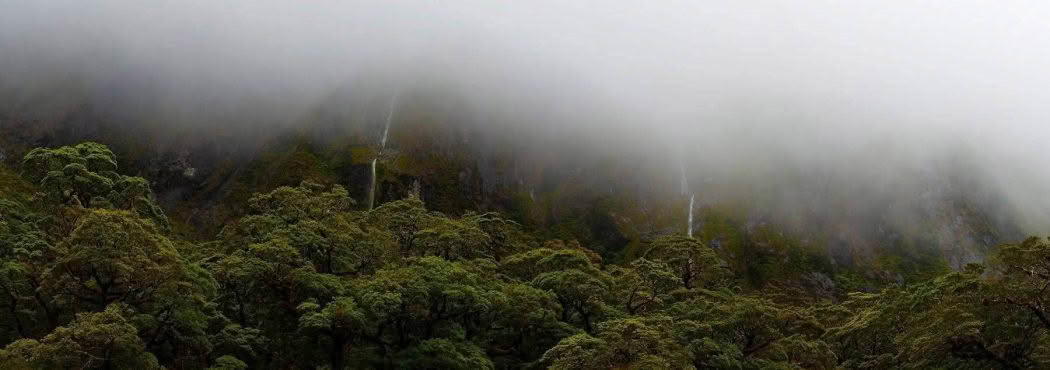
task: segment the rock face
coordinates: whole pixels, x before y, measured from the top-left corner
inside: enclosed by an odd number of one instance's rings
[[[376,205],[417,193],[431,209],[455,216],[468,210],[499,211],[537,230],[556,230],[555,238],[576,239],[602,253],[632,255],[624,249],[644,247],[646,239],[669,233],[687,233],[691,224],[697,237],[713,245],[728,245],[733,238],[717,235],[700,205],[719,207],[718,183],[689,189],[687,180],[673,173],[662,179],[659,170],[646,171],[651,160],[624,155],[610,160],[573,147],[571,143],[537,147],[530,141],[491,137],[466,124],[453,124],[459,117],[399,108],[397,122],[386,129],[387,108],[385,100],[382,112],[358,127],[347,128],[331,123],[310,128],[252,134],[266,138],[246,141],[236,134],[213,130],[166,138],[131,124],[112,125],[87,113],[54,121],[10,120],[0,114],[0,160],[13,165],[30,147],[66,145],[91,139],[107,144],[119,155],[121,168],[151,180],[161,203],[174,218],[207,235],[216,231],[252,193],[309,180],[343,184],[362,207],[366,207],[370,180],[374,175]],[[972,202],[970,190],[952,186],[952,180],[934,176],[924,186],[931,191],[882,202],[856,196],[863,190],[838,191],[809,186],[814,179],[803,177],[802,192],[780,194],[784,186],[770,186],[760,193],[776,195],[774,201],[743,203],[734,218],[742,238],[761,226],[779,227],[798,239],[818,240],[836,265],[847,265],[879,257],[872,250],[893,248],[896,255],[924,255],[916,251],[935,251],[956,267],[983,257],[985,248],[1023,236],[1006,221],[990,216],[989,203]],[[685,189],[696,192],[695,224],[687,221],[689,198],[678,193]],[[377,155],[382,136],[389,135],[382,157]],[[373,176],[370,164],[378,157]],[[333,116],[332,123],[344,117]]]
[[[811,292],[817,292],[820,296],[831,297],[836,290],[836,284],[832,279],[823,273],[819,272],[811,272],[804,277],[804,281],[808,284]]]

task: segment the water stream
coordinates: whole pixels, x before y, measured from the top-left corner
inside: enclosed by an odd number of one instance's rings
[[[371,176],[368,197],[368,206],[369,210],[374,209],[375,193],[377,183],[376,174],[376,168],[378,159],[383,153],[387,142],[389,131],[391,125],[397,99],[396,95],[391,99],[382,137],[381,138],[379,149],[376,156],[371,163]]]

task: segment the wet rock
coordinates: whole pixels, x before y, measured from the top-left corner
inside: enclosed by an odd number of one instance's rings
[[[827,296],[832,296],[836,288],[836,284],[831,278],[824,274],[819,272],[811,272],[806,277],[806,281],[815,292]]]

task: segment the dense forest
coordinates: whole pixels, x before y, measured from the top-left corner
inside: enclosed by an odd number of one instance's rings
[[[1050,369],[1050,103],[1050,1],[574,1],[0,0],[0,369],[259,370],[436,369]]]
[[[430,210],[418,190],[368,209],[341,185],[304,177],[298,186],[280,186],[246,195],[243,208],[209,235],[190,234],[158,204],[149,179],[122,174],[117,156],[105,145],[87,142],[71,146],[32,149],[20,163],[0,168],[0,369],[355,369],[362,368],[469,369],[552,368],[556,369],[831,368],[1045,368],[1050,365],[1050,291],[1050,242],[1039,237],[991,248],[981,263],[950,269],[941,264],[900,268],[922,272],[906,279],[866,279],[855,269],[828,266],[827,259],[783,238],[753,234],[739,236],[780,254],[712,245],[704,238],[671,232],[644,238],[629,253],[612,258],[582,241],[551,238],[552,233],[495,212],[466,211],[453,215]]]

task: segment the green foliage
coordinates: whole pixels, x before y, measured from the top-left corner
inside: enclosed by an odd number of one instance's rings
[[[676,333],[685,343],[692,355],[694,365],[700,368],[762,368],[766,367],[789,368],[835,368],[836,356],[829,346],[820,340],[824,330],[820,321],[811,313],[804,309],[776,304],[764,298],[739,295],[728,292],[701,291],[689,295],[670,310],[683,321],[676,328]]]
[[[89,142],[55,149],[37,148],[25,155],[23,162],[23,176],[30,182],[39,186],[45,198],[53,203],[95,208],[112,208],[130,210],[143,217],[149,218],[163,230],[167,230],[169,226],[167,218],[161,208],[154,203],[152,191],[148,181],[140,177],[131,177],[118,174],[116,157],[110,149],[101,144]]]
[[[473,370],[490,370],[495,368],[492,362],[479,347],[469,342],[456,342],[442,338],[426,340],[400,354],[396,363],[399,368]]]
[[[87,306],[104,307],[117,301],[137,306],[146,303],[165,290],[176,288],[172,285],[181,279],[183,270],[173,244],[156,230],[151,222],[140,219],[125,211],[94,210],[87,213],[79,220],[73,232],[56,247],[54,264],[43,276],[43,287],[58,298]]]
[[[953,272],[928,281],[907,286],[886,289],[876,294],[853,294],[842,306],[849,313],[841,323],[827,332],[829,340],[838,344],[837,350],[845,359],[843,365],[850,368],[887,367],[1010,368],[1042,368],[1050,364],[1048,354],[1050,339],[1045,311],[1042,305],[1048,280],[1040,276],[1040,269],[1050,248],[1042,239],[1031,239],[1020,245],[1004,246],[990,264],[996,272],[991,278],[982,277],[986,267],[972,264],[961,272]]]
[[[637,369],[680,369],[689,367],[688,354],[672,336],[672,328],[676,325],[671,317],[663,316],[611,320],[600,324],[596,337],[586,334],[580,334],[564,339],[545,354],[542,361],[553,369],[605,369],[614,368]]]
[[[551,229],[532,233],[497,213],[464,212],[458,218],[432,211],[415,195],[368,210],[358,209],[346,188],[307,181],[258,194],[236,194],[244,212],[231,219],[213,239],[189,241],[167,233],[164,215],[153,202],[148,180],[116,174],[116,157],[104,145],[88,143],[75,146],[31,151],[22,163],[25,181],[13,179],[0,167],[0,362],[0,369],[73,368],[182,369],[387,368],[454,369],[622,369],[1045,368],[1050,366],[1050,240],[1037,238],[992,250],[985,263],[948,272],[935,256],[875,256],[878,266],[915,270],[895,285],[870,272],[837,268],[814,246],[762,227],[750,228],[716,214],[705,219],[698,238],[641,232],[625,217],[611,217],[611,210],[624,206],[605,201],[583,218],[558,220]],[[291,171],[277,183],[312,177],[318,157],[297,145],[293,155],[277,167]],[[604,248],[625,233],[632,235],[626,263]],[[606,225],[610,235],[587,235],[588,225]],[[823,279],[821,290],[806,287],[807,280]],[[460,206],[467,203],[458,198],[433,200]]]
[[[612,274],[614,281],[613,287],[616,291],[615,296],[620,301],[624,311],[631,315],[661,310],[670,298],[670,292],[683,287],[680,277],[666,264],[640,258],[631,263],[630,268],[612,267]]]
[[[666,263],[680,279],[683,286],[688,289],[696,287],[712,287],[720,284],[729,276],[723,262],[712,250],[695,239],[681,236],[670,236],[656,240],[645,254],[646,258]]]
[[[16,341],[0,352],[0,364],[5,368],[91,369],[160,369],[157,359],[150,353],[146,351],[143,342],[136,332],[136,328],[125,318],[126,308],[120,305],[113,305],[100,312],[79,314],[70,325],[58,328],[40,340],[24,339]]]
[[[245,370],[249,368],[247,364],[233,356],[226,355],[219,358],[215,360],[215,365],[207,369],[211,370]]]
[[[417,233],[426,227],[435,215],[428,215],[422,201],[413,196],[402,200],[386,203],[370,212],[368,217],[371,224],[387,230],[398,244],[402,254],[409,254],[414,250]]]

